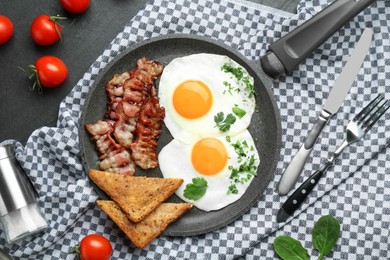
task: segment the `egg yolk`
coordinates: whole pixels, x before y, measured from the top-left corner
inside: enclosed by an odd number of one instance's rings
[[[228,160],[228,154],[226,149],[223,143],[217,139],[213,138],[204,138],[199,141],[194,145],[191,156],[192,162],[193,167],[201,174],[209,176],[214,175],[222,171],[226,165]]]
[[[210,90],[207,85],[200,81],[193,80],[189,80],[180,84],[175,90],[173,96],[173,105],[176,111],[183,117],[189,119],[195,119],[204,116],[210,109],[212,105],[212,95]]]

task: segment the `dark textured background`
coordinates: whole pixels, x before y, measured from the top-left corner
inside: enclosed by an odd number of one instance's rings
[[[83,14],[73,15],[63,10],[58,0],[16,0],[10,1],[0,0],[0,14],[9,17],[14,25],[14,35],[8,43],[0,47],[0,142],[7,139],[16,139],[24,144],[35,129],[45,126],[55,126],[57,118],[59,104],[116,35],[122,30],[124,26],[144,5],[146,1],[138,0],[127,1],[123,0],[92,0],[89,9]],[[40,95],[30,90],[32,83],[17,67],[19,66],[25,68],[30,64],[34,64],[37,58],[44,55],[53,55],[59,57],[67,64],[69,75],[64,85],[55,89],[44,89],[44,93]],[[63,37],[62,42],[58,42],[51,46],[37,46],[30,37],[30,26],[34,18],[43,13],[69,17],[63,24],[71,24],[63,28]],[[255,2],[260,3],[294,13],[299,0],[251,0]]]

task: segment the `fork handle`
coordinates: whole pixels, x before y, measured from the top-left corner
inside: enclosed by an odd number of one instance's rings
[[[288,193],[293,187],[301,173],[315,143],[320,133],[331,117],[333,115],[323,110],[322,110],[315,124],[298,152],[288,166],[279,182],[278,191],[279,195],[284,195]]]
[[[315,172],[303,183],[294,192],[286,201],[282,206],[285,212],[291,215],[295,212],[305,200],[316,185],[320,179],[329,167],[332,164],[328,162],[328,163],[324,164],[323,167]]]

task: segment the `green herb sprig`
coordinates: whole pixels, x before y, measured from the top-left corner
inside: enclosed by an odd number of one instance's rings
[[[187,184],[185,189],[184,192],[184,197],[188,199],[196,201],[203,197],[208,187],[208,183],[207,182],[204,178],[200,177],[197,177],[192,179],[192,183]]]
[[[322,259],[330,253],[339,238],[340,234],[340,224],[332,215],[327,215],[323,216],[316,222],[312,231],[312,242],[313,246],[319,253],[318,260]],[[307,251],[298,240],[285,235],[281,235],[276,238],[274,242],[274,248],[276,252],[281,258],[285,260],[296,259],[309,260],[310,257]]]
[[[229,130],[232,124],[234,124],[236,120],[236,117],[231,113],[230,113],[225,117],[224,113],[222,112],[218,112],[214,117],[214,122],[216,123],[216,127],[221,131],[224,132],[230,131]]]

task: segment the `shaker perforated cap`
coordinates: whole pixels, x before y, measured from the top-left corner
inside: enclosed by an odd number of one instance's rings
[[[0,146],[0,216],[4,216],[6,214],[15,210],[19,209],[36,202],[36,193],[34,188],[31,182],[28,177],[19,163],[16,159],[14,155],[15,150],[14,145],[8,145]]]

